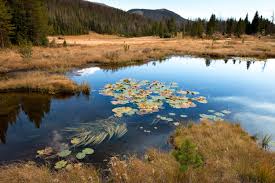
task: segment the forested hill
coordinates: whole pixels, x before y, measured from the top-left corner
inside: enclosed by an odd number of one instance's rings
[[[129,36],[135,36],[148,35],[152,34],[152,29],[153,21],[139,15],[131,14],[121,10],[97,3],[94,3],[82,0],[46,0],[49,16],[49,24],[52,25],[53,32],[56,34],[83,34],[89,31],[94,31],[99,33],[118,34]]]
[[[168,20],[174,18],[176,22],[180,24],[182,23],[186,23],[188,20],[182,17],[174,12],[171,11],[166,9],[158,9],[154,10],[146,9],[132,9],[128,11],[129,13],[134,14],[142,15],[143,16],[149,18],[153,20],[158,21]]]

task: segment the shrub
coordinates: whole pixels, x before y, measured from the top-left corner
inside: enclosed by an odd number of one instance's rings
[[[187,171],[189,167],[194,168],[200,167],[203,163],[203,159],[201,155],[197,152],[197,148],[195,144],[194,144],[189,140],[185,140],[182,144],[180,148],[180,149],[173,151],[173,155],[180,164],[181,165],[180,168],[182,171]]]
[[[63,42],[63,47],[67,47],[67,43],[65,39]]]
[[[24,60],[26,59],[30,59],[32,56],[32,43],[28,41],[21,41],[23,42],[19,43],[19,47],[18,51],[20,55]]]
[[[56,39],[55,38],[49,43],[49,47],[53,47],[51,48],[57,47]]]
[[[119,57],[119,55],[118,51],[112,51],[105,53],[105,55],[104,56],[111,61],[117,61]]]
[[[123,48],[124,46],[124,51],[126,52],[130,50],[130,45],[124,43]]]

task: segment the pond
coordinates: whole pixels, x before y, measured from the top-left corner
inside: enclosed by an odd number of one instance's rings
[[[184,123],[191,120],[199,122],[201,117],[214,119],[219,118],[240,123],[243,128],[252,135],[260,135],[271,134],[275,139],[275,60],[271,59],[264,61],[242,60],[238,59],[220,60],[210,60],[202,58],[184,57],[173,57],[160,61],[153,61],[143,65],[118,68],[100,69],[98,66],[75,71],[68,73],[68,77],[79,83],[86,82],[92,86],[91,96],[52,96],[37,94],[0,94],[0,163],[22,160],[31,160],[35,158],[37,150],[47,147],[59,148],[70,141],[73,135],[77,135],[76,129],[82,126],[84,130],[90,130],[92,134],[100,135],[102,131],[108,133],[89,142],[88,146],[93,148],[95,153],[85,160],[96,164],[100,164],[113,155],[125,155],[134,154],[141,155],[149,148],[157,148],[165,151],[170,149],[169,137],[180,123]],[[126,78],[132,78],[124,81],[128,88],[136,90],[151,91],[160,85],[167,89],[186,95],[185,91],[189,91],[187,101],[191,101],[198,97],[203,96],[201,102],[198,98],[193,102],[195,106],[176,103],[172,103],[171,96],[168,100],[161,98],[161,104],[151,103],[158,105],[157,109],[142,112],[137,110],[140,103],[131,101],[124,104],[115,105],[110,102],[115,101],[113,96],[107,96],[102,94],[106,84],[124,83],[119,81]],[[128,106],[137,111],[130,111],[132,115],[123,114],[118,117],[114,117],[114,108]],[[155,98],[165,96],[158,91],[152,94]],[[115,97],[121,97],[119,90]],[[136,83],[144,83],[137,86]]]

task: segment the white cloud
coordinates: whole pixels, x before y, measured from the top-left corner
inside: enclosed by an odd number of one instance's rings
[[[231,96],[228,96],[224,97],[216,97],[213,99],[217,101],[230,102],[242,105],[248,108],[254,109],[267,111],[268,112],[275,113],[275,103],[265,102],[258,101],[250,99],[245,97]]]
[[[82,69],[77,71],[77,74],[82,75],[80,76],[91,75],[100,70],[100,68],[98,67],[90,67],[92,68],[88,68]]]
[[[233,119],[235,121],[240,123],[244,129],[245,129],[252,134],[256,134],[266,135],[264,134],[272,135],[272,138],[275,139],[275,117],[273,116],[268,116],[254,113],[246,112],[242,112],[234,114]]]

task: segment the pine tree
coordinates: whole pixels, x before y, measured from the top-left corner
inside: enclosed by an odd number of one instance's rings
[[[227,20],[226,23],[226,33],[227,35],[231,35],[234,31],[235,25],[235,20],[232,18],[231,18]]]
[[[251,26],[248,16],[248,15],[247,13],[245,20],[244,19],[245,25],[245,33],[247,34],[251,34]]]
[[[235,35],[239,37],[243,34],[245,33],[245,22],[240,18],[236,26],[235,33]]]
[[[204,30],[203,23],[201,19],[199,19],[195,21],[192,25],[191,36],[198,37],[200,37],[200,39],[203,35]]]
[[[213,14],[212,14],[209,21],[207,25],[206,34],[210,36],[211,36],[215,33],[216,29],[216,16]]]
[[[260,19],[259,16],[258,11],[256,12],[251,25],[251,33],[255,34],[259,32]]]
[[[11,19],[12,17],[7,6],[6,7],[6,2],[4,0],[0,0],[0,48],[3,48],[9,45],[10,43],[10,36],[13,32],[12,33],[13,27],[11,23]]]
[[[173,36],[175,36],[175,35],[177,31],[177,27],[175,18],[174,17],[168,20],[167,21],[168,32]]]
[[[48,17],[47,10],[45,5],[44,0],[10,0],[10,4],[12,9],[13,19],[12,17],[12,22],[15,26],[15,35],[13,39],[13,42],[19,44],[20,42],[24,42],[27,41],[31,42],[35,45],[43,45],[47,44],[47,40],[46,36],[47,36],[49,30],[48,27]]]

